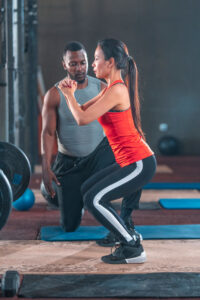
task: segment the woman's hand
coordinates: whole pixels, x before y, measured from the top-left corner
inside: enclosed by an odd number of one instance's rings
[[[58,86],[58,87],[62,92],[65,96],[66,97],[72,95],[74,95],[75,90],[76,92],[77,86],[77,82],[71,79],[65,79],[61,81],[60,82]]]

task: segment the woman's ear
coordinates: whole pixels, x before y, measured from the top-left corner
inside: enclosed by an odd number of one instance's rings
[[[112,56],[109,60],[109,67],[112,68],[114,66],[115,62],[114,58]]]

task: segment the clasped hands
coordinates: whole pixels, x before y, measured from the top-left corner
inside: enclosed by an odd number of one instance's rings
[[[72,95],[74,95],[75,90],[76,92],[77,86],[77,82],[71,79],[67,78],[68,79],[64,79],[59,83],[58,87],[63,93],[66,97]]]

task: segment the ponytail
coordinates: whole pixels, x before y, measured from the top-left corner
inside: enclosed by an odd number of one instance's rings
[[[138,72],[136,64],[134,60],[131,56],[127,55],[128,64],[127,69],[127,73],[125,77],[125,82],[127,86],[129,93],[131,105],[132,114],[135,125],[136,128],[141,136],[145,139],[144,134],[141,127],[140,105],[140,104],[138,88]]]
[[[140,107],[139,95],[138,90],[138,74],[137,67],[132,57],[129,56],[128,48],[127,48],[126,44],[121,41],[114,39],[105,39],[98,42],[98,44],[101,48],[104,54],[105,60],[109,60],[112,56],[115,61],[116,68],[121,70],[123,79],[128,89],[131,104],[132,114],[135,126],[140,135],[144,138],[144,134],[141,128]]]

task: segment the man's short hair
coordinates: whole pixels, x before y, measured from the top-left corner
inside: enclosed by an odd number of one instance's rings
[[[82,50],[86,51],[84,46],[80,42],[74,41],[72,41],[68,43],[64,48],[63,53],[63,57],[64,57],[67,51],[77,51]]]

